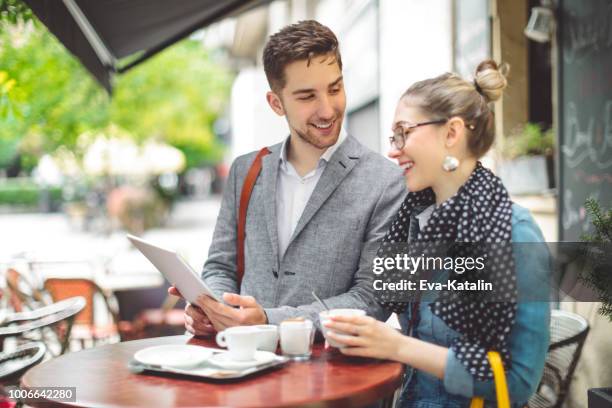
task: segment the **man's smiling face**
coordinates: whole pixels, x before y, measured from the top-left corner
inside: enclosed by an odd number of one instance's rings
[[[292,134],[296,135],[308,143],[319,149],[325,149],[335,144],[338,139],[346,107],[346,100],[341,69],[332,54],[312,57],[309,64],[307,59],[292,62],[285,67],[285,85],[279,95],[272,92],[268,100],[278,98],[277,104],[271,102],[272,107],[278,114],[285,115]]]

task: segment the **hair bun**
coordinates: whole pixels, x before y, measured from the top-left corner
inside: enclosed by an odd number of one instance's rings
[[[506,76],[509,70],[509,66],[505,63],[498,65],[495,61],[488,59],[480,63],[476,69],[474,83],[477,91],[484,96],[487,102],[493,102],[498,100],[502,95],[503,91],[507,86],[507,81]]]

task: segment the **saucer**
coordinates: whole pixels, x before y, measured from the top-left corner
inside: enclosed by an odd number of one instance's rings
[[[210,363],[225,369],[244,369],[271,362],[277,358],[276,354],[266,351],[255,351],[254,359],[246,361],[238,361],[232,360],[229,352],[214,354],[209,360]]]
[[[147,365],[166,366],[176,368],[191,368],[195,367],[209,359],[213,355],[213,351],[194,345],[163,345],[150,347],[140,350],[134,354],[134,359],[139,362]]]

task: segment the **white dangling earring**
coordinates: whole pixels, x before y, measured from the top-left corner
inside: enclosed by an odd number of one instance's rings
[[[445,171],[450,172],[454,171],[458,168],[460,163],[458,159],[457,158],[453,156],[447,155],[444,159],[444,161],[442,166]]]

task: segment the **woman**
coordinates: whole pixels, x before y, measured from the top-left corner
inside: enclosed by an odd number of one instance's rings
[[[444,293],[436,300],[407,303],[387,301],[382,303],[387,309],[398,312],[402,333],[370,317],[335,317],[326,326],[334,331],[328,334],[335,340],[348,346],[339,350],[346,355],[396,360],[408,365],[400,407],[451,407],[468,406],[472,397],[481,396],[494,405],[496,399],[494,383],[486,355],[491,349],[500,352],[505,367],[511,403],[521,407],[536,389],[542,374],[549,337],[549,306],[545,292],[539,299],[543,302],[516,302],[516,296],[526,289],[547,286],[536,284],[548,274],[548,253],[521,246],[502,245],[511,242],[543,242],[542,234],[527,210],[512,203],[501,181],[477,161],[490,149],[494,139],[494,119],[490,103],[499,99],[508,82],[495,62],[488,60],[478,66],[473,84],[451,73],[415,83],[401,97],[395,112],[389,157],[396,160],[403,170],[409,192],[383,241],[379,254],[393,255],[392,244],[405,243],[447,242],[496,243],[510,252],[508,257],[499,251],[486,270],[499,282],[505,282],[500,291],[509,301],[484,303],[466,292]],[[350,333],[354,336],[344,336],[333,333]]]

